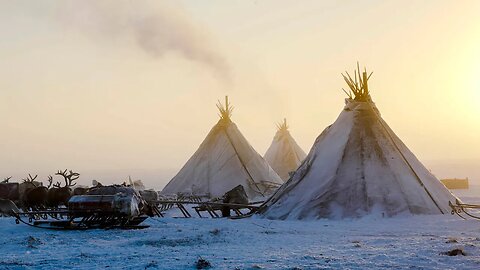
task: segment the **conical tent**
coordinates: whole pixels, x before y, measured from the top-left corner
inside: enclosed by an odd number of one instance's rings
[[[357,72],[354,81],[348,74],[344,77],[351,89],[346,100],[346,105],[335,122],[324,130],[317,139],[306,159],[295,173],[260,209],[260,214],[267,218],[276,219],[308,219],[358,217],[369,214],[378,214],[384,216],[393,216],[401,213],[422,214],[431,214],[450,213],[449,200],[453,203],[456,199],[438,179],[430,173],[399,138],[395,134],[381,117],[379,112],[371,99],[367,82],[369,77],[366,72]]]
[[[268,164],[253,148],[241,133],[235,124],[231,120],[232,107],[228,103],[227,97],[224,106],[220,103],[216,106],[220,109],[220,119],[217,124],[213,127],[198,149],[178,173],[166,186],[161,193],[166,194],[172,194],[183,193],[197,195],[206,195],[210,197],[219,197],[223,195],[228,191],[239,185],[243,186],[250,200],[251,199],[271,195],[283,182],[275,172]]]
[[[305,152],[300,148],[289,132],[287,123],[285,118],[283,123],[277,125],[278,129],[272,142],[270,146],[264,156],[265,159],[270,165],[284,181],[288,180],[289,174],[297,169],[306,156]]]

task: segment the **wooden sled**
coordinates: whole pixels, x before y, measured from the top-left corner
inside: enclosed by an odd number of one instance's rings
[[[452,215],[456,214],[458,216],[463,219],[467,219],[467,217],[474,218],[472,219],[480,220],[480,205],[472,204],[468,204],[462,203],[459,201],[457,199],[454,205],[452,202],[449,202],[449,205],[452,209],[451,213]]]
[[[21,223],[30,226],[38,228],[56,230],[77,230],[100,229],[141,229],[148,228],[148,225],[142,225],[140,224],[148,218],[146,215],[132,216],[128,216],[114,211],[96,210],[74,210],[65,208],[59,209],[32,210],[28,211],[20,211],[12,201],[2,200],[0,203],[0,211],[3,215],[15,218],[17,224]]]
[[[66,210],[48,210],[46,211],[31,211],[12,214],[16,219],[16,223],[18,224],[22,223],[37,228],[57,230],[77,230],[100,229],[141,229],[148,228],[148,225],[141,225],[141,223],[149,217],[143,216],[129,217],[106,212],[102,211],[74,212]]]
[[[226,207],[230,210],[232,210],[235,215],[230,218],[240,218],[248,216],[257,211],[259,207],[258,205],[263,202],[255,202],[247,204],[224,203],[222,202],[213,202],[209,201],[205,202],[194,200],[160,200],[156,202],[159,209],[163,209],[167,208],[166,205],[170,209],[173,205],[177,207],[182,213],[183,217],[188,218],[192,217],[192,214],[188,210],[188,205],[192,205],[192,207],[200,218],[204,218],[203,213],[207,212],[211,218],[221,218],[222,216],[220,212]],[[246,210],[249,212],[245,214],[241,210]]]

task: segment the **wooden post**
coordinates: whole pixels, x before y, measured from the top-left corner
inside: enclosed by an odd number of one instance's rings
[[[368,82],[367,73],[365,72],[363,72],[363,76],[364,86],[365,94],[369,95],[367,94],[369,94],[368,85],[367,80]]]

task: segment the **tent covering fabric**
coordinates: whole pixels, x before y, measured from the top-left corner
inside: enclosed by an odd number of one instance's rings
[[[172,194],[183,193],[197,195],[207,195],[213,198],[220,197],[230,190],[239,185],[243,186],[250,200],[271,195],[283,182],[280,178],[264,159],[255,151],[228,116],[219,120],[209,133],[198,149],[173,179],[165,187],[162,192],[164,194]]]
[[[395,134],[381,117],[379,112],[372,100],[360,101],[346,98],[346,106],[334,123],[325,129],[317,139],[306,159],[295,173],[260,209],[260,214],[269,219],[304,219],[361,217],[368,214],[375,214],[383,216],[393,216],[401,213],[422,214],[431,214],[450,213],[449,201],[455,202],[456,198],[435,176],[430,173],[399,138]]]
[[[278,129],[276,133],[270,146],[266,152],[264,156],[265,159],[275,171],[282,179],[284,181],[288,180],[289,174],[297,169],[306,156],[305,152],[300,148],[294,139],[289,132],[288,127],[285,120],[282,124],[278,126]]]

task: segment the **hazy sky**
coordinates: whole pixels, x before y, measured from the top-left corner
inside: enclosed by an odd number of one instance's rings
[[[95,178],[109,182],[132,175],[160,189],[175,174],[193,153],[218,119],[215,103],[228,93],[235,108],[233,119],[253,146],[263,155],[275,134],[275,124],[286,116],[296,141],[306,152],[323,129],[334,121],[342,109],[345,96],[341,90],[345,85],[340,75],[345,69],[352,71],[358,61],[374,72],[370,82],[372,95],[385,120],[419,158],[439,177],[480,177],[480,70],[480,1],[283,1],[279,0],[235,1],[114,1],[0,1],[0,125],[0,177],[13,175],[17,179],[30,172],[44,176],[58,169],[71,168],[81,172],[84,184]]]

